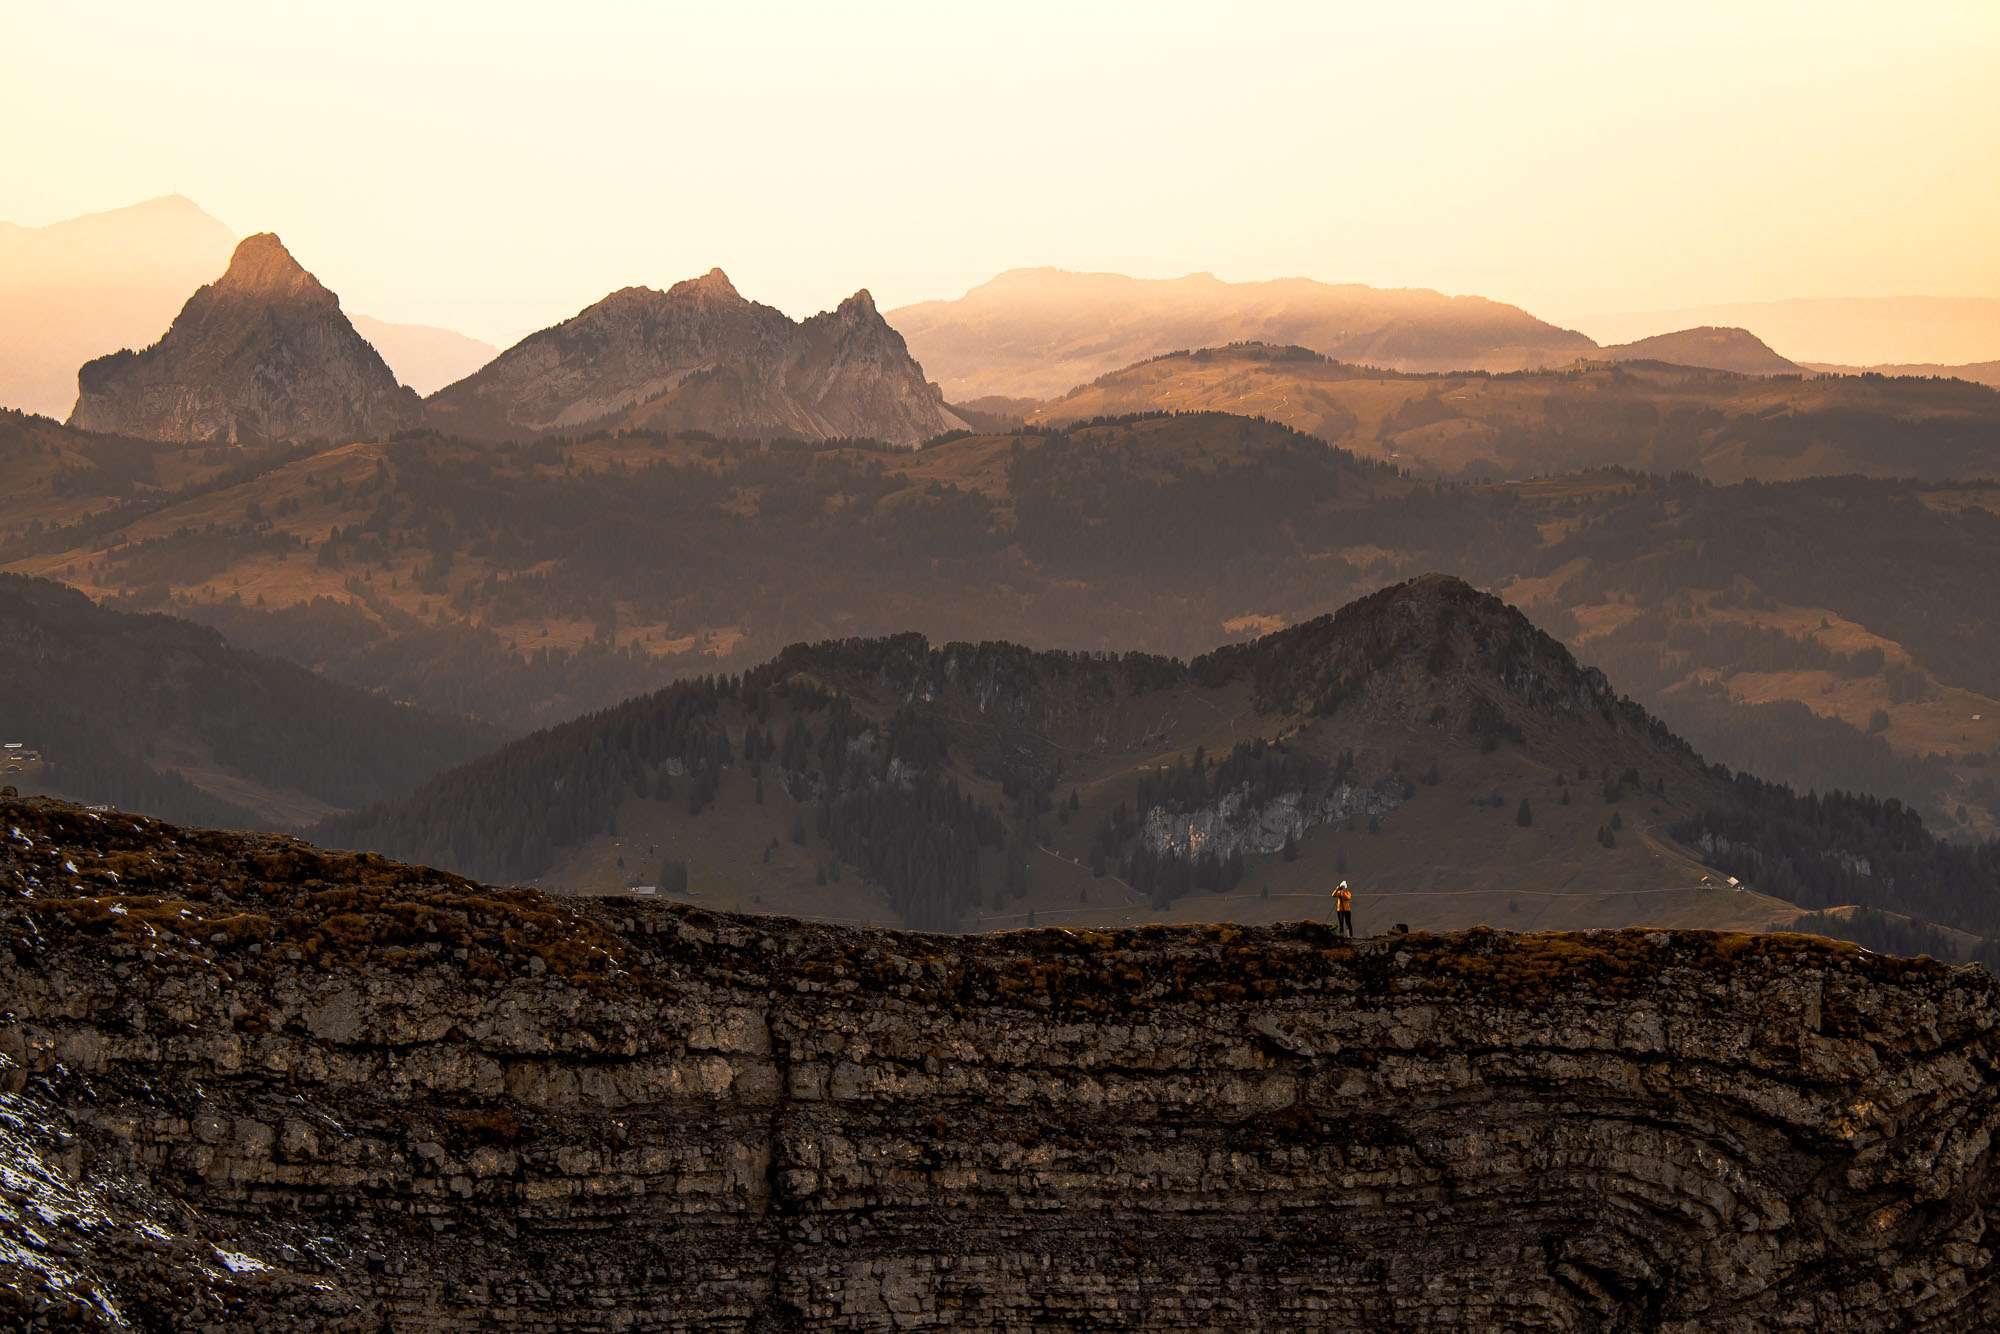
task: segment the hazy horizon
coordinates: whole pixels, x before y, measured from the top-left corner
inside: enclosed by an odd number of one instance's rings
[[[1568,4],[1387,15],[1353,6],[1153,7],[1142,25],[1105,8],[1026,7],[999,24],[893,4],[837,14],[787,5],[758,14],[664,14],[637,4],[582,4],[552,30],[529,8],[366,4],[312,10],[280,31],[257,5],[212,2],[189,10],[113,5],[114,17],[34,10],[17,21],[26,60],[0,96],[21,136],[0,217],[28,227],[180,193],[240,234],[272,229],[355,310],[508,343],[624,285],[665,285],[720,264],[745,292],[796,315],[828,308],[864,285],[885,309],[962,292],[1004,270],[1041,265],[1160,278],[1207,270],[1232,281],[1290,276],[1485,295],[1574,328],[1600,314],[1815,297],[2000,297],[2000,186],[1971,165],[1990,156],[2000,112],[1986,85],[2000,47],[2000,7],[1919,5],[1884,21],[1864,6],[1686,7],[1670,26]]]

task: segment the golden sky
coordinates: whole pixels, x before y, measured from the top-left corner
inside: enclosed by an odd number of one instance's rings
[[[796,4],[342,0],[339,4],[26,0],[9,11],[0,218],[31,225],[178,191],[242,233],[272,229],[354,309],[509,341],[627,283],[662,285],[722,264],[745,293],[804,315],[867,285],[883,306],[959,292],[1005,268],[1042,264],[1162,276],[1206,269],[1237,280],[1290,275],[1489,294],[1566,324],[1600,312],[1811,296],[2000,296],[2000,2],[1637,4],[1036,3]]]

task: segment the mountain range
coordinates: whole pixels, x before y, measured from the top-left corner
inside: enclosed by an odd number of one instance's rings
[[[381,355],[341,311],[338,299],[296,261],[275,235],[261,234],[239,243],[222,278],[197,290],[157,345],[98,358],[82,366],[71,426],[94,433],[186,443],[380,439],[429,421],[459,436],[498,442],[587,429],[675,429],[751,438],[866,438],[907,446],[966,425],[947,408],[863,290],[833,310],[796,324],[779,310],[743,299],[719,270],[664,291],[622,289],[554,328],[536,333],[424,401],[398,382]],[[403,328],[393,341],[409,357],[463,359],[464,350],[447,331]]]
[[[339,685],[294,664],[235,649],[212,630],[169,616],[125,614],[98,607],[80,593],[46,581],[0,574],[0,711],[0,734],[38,756],[33,772],[5,775],[7,785],[143,810],[169,818],[241,826],[292,828],[407,791],[429,774],[488,750],[501,738],[496,729],[430,714]]]
[[[1165,355],[1112,373],[1030,410],[1026,423],[1045,425],[1146,411],[1216,411],[1270,417],[1348,448],[1433,476],[1517,478],[1609,465],[1665,472],[1687,470],[1718,481],[1773,480],[1846,473],[1943,479],[2000,476],[2000,392],[1960,380],[1835,376],[1705,370],[1642,358],[1591,361],[1558,371],[1413,375],[1337,362],[1300,347],[1241,344]],[[1633,345],[1639,352],[1672,350],[1677,337]]]
[[[1345,877],[1360,887],[1371,931],[1394,921],[1434,930],[1488,923],[1517,929],[1648,924],[1768,929],[1817,911],[1861,909],[1925,923],[1940,951],[1963,957],[2000,924],[2000,841],[1972,850],[1939,843],[1897,804],[1834,796],[1810,799],[1716,768],[1515,610],[1455,579],[1431,575],[1389,587],[1322,617],[1184,662],[1142,655],[1037,653],[1003,643],[931,645],[918,635],[797,646],[742,676],[686,683],[524,739],[433,781],[408,799],[324,824],[317,839],[450,866],[473,875],[607,893],[642,883],[707,905],[953,930],[1040,923],[1105,926],[1164,920],[1276,921],[1324,914],[1328,887]]]
[[[1166,281],[1031,268],[1007,272],[955,299],[907,305],[888,314],[916,356],[954,401],[992,395],[1046,399],[1129,364],[1169,350],[1241,340],[1297,344],[1343,359],[1400,370],[1508,370],[1568,363],[1597,349],[1581,334],[1554,327],[1513,306],[1475,297],[1452,297],[1421,289],[1383,290],[1355,284],[1331,285],[1303,279],[1234,284],[1203,273]]]
[[[796,323],[776,308],[743,299],[719,268],[663,291],[633,286],[613,293],[563,323],[531,335],[473,374],[431,397],[427,417],[440,430],[474,439],[516,440],[595,429],[701,430],[725,437],[822,439],[866,437],[907,446],[966,424],[949,410],[864,289],[829,311]]]
[[[1806,369],[1834,374],[1961,379],[2000,389],[2000,359],[1963,364],[1925,363],[1890,363],[1862,366],[1833,363],[1806,363]]]
[[[1713,758],[1797,785],[1899,795],[1954,835],[2000,830],[2000,627],[1986,614],[1988,571],[2000,566],[2000,492],[1991,484],[1825,478],[1732,486],[1607,468],[1525,482],[1438,484],[1268,421],[1214,413],[1145,416],[944,439],[921,449],[795,444],[726,446],[710,437],[627,432],[500,447],[423,434],[325,449],[165,450],[79,434],[33,418],[0,419],[0,459],[23,486],[0,505],[0,567],[62,580],[113,605],[167,611],[219,628],[235,644],[303,664],[350,685],[521,733],[607,706],[682,676],[747,670],[796,641],[918,630],[932,638],[1183,656],[1298,623],[1425,569],[1449,569],[1520,604]]]
[[[1809,369],[1957,376],[1989,384],[2000,378],[1987,363],[1913,359],[1911,350],[1991,353],[2000,323],[1981,302],[1916,299],[1771,303],[1605,319],[1591,324],[1635,339],[1603,345],[1493,300],[1293,279],[1235,284],[1204,274],[1163,281],[1042,269],[1009,271],[956,299],[902,307],[887,318],[908,344],[875,325],[872,301],[853,301],[798,325],[753,302],[734,312],[690,296],[717,274],[661,292],[627,288],[519,345],[507,366],[479,376],[498,354],[492,346],[442,328],[351,319],[405,385],[438,398],[440,424],[485,438],[602,426],[708,430],[724,436],[791,434],[814,439],[873,434],[904,444],[965,424],[989,428],[1028,416],[1037,404],[1164,352],[1244,341],[1299,346],[1345,361],[1398,371],[1500,371],[1565,367],[1579,360],[1645,360],[1767,376]],[[223,265],[229,230],[178,195],[34,229],[0,223],[0,400],[55,416],[70,410],[75,366],[118,349],[155,341],[189,290]],[[1828,338],[1823,331],[1863,321],[1886,331],[1875,343]],[[1819,354],[1809,365],[1775,353],[1766,341]],[[939,402],[924,378],[935,377],[962,411]],[[1846,353],[1893,345],[1900,356],[1865,358]]]

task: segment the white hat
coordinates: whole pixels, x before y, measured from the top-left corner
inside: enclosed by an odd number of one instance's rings
[[[1340,884],[1339,888],[1348,888],[1348,882],[1344,879]]]

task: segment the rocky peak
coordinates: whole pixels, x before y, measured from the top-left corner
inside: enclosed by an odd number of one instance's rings
[[[271,300],[306,300],[336,306],[339,300],[295,259],[275,233],[259,233],[246,238],[236,247],[227,270],[214,286],[218,292]]]
[[[274,233],[259,233],[239,243],[223,276],[193,293],[161,341],[138,353],[127,349],[86,363],[78,372],[79,395],[69,423],[82,429],[177,442],[369,438],[412,427],[421,421],[421,402],[398,382],[375,349],[350,325],[334,295],[297,261]]]
[[[432,396],[431,420],[444,431],[482,439],[530,438],[551,432],[597,429],[699,430],[740,438],[870,438],[910,445],[964,424],[944,404],[864,289],[833,310],[796,323],[775,308],[744,298],[719,267],[660,292],[642,287],[616,292],[569,321],[532,335],[473,376]]]
[[[697,278],[682,281],[669,289],[668,296],[681,295],[734,302],[744,302],[741,296],[721,267],[712,267],[708,272]]]

